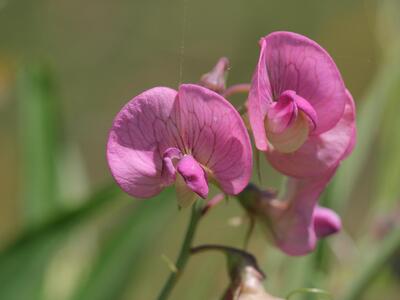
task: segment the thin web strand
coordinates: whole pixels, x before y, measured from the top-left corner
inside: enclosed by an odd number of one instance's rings
[[[183,10],[182,15],[183,13],[182,22],[182,32],[180,48],[180,53],[179,70],[179,74],[178,85],[182,84],[183,74],[184,61],[185,47],[186,25],[187,25],[187,7],[188,3],[187,0],[182,0],[183,4]]]

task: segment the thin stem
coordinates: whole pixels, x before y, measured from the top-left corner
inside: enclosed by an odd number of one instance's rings
[[[315,288],[301,288],[291,292],[291,293],[284,299],[289,300],[295,295],[300,294],[313,294],[320,298],[331,299],[331,300],[333,299],[331,295],[327,292],[323,290]]]
[[[255,225],[255,221],[253,217],[251,215],[250,217],[250,222],[249,227],[246,233],[244,243],[244,250],[247,250],[250,240],[252,234],[254,230]]]
[[[247,253],[245,251],[228,246],[219,245],[215,244],[204,244],[206,245],[202,245],[195,247],[191,248],[191,254],[195,254],[200,253],[205,251],[214,250],[225,252],[239,253],[239,254],[243,253]]]
[[[226,89],[222,95],[223,97],[227,98],[235,94],[240,93],[248,93],[251,85],[247,83],[244,83],[240,84],[236,84],[231,86]]]
[[[369,286],[376,277],[400,248],[400,230],[393,230],[391,234],[386,238],[382,245],[378,250],[376,255],[367,263],[363,271],[353,280],[350,283],[349,289],[343,298],[343,300],[357,300],[362,298],[363,293],[367,290]]]
[[[157,299],[162,300],[168,299],[169,295],[176,284],[186,265],[190,254],[190,250],[199,221],[202,215],[202,208],[201,201],[197,200],[193,205],[190,219],[188,227],[175,265],[178,271],[176,272],[172,272],[169,277]]]
[[[237,110],[241,116],[243,116],[247,113],[247,109],[246,105],[242,105],[238,107],[237,106]]]

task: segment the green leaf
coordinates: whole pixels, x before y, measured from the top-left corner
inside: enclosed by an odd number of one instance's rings
[[[348,283],[348,286],[344,294],[343,300],[357,300],[361,299],[373,281],[380,273],[385,266],[387,266],[391,258],[395,256],[400,250],[400,230],[393,230],[385,239],[380,245],[376,250],[375,248],[374,254],[367,262],[358,264],[359,270],[353,270],[353,272],[356,276]]]
[[[377,171],[373,174],[376,188],[375,188],[373,196],[373,202],[370,210],[371,214],[384,213],[390,214],[390,210],[398,206],[398,195],[400,195],[400,185],[398,184],[400,180],[400,169],[392,166],[400,166],[400,139],[395,137],[394,138],[395,132],[400,126],[400,118],[398,117],[398,113],[400,89],[400,83],[392,92],[389,96],[389,102],[385,111],[385,120],[378,140],[379,144],[376,157],[377,161]],[[372,217],[376,219],[376,215]]]
[[[0,252],[0,266],[7,258],[7,256],[20,249],[29,248],[31,244],[34,244],[51,237],[51,236],[56,235],[64,234],[72,227],[87,219],[92,214],[96,212],[106,204],[108,203],[117,196],[121,194],[120,188],[113,183],[98,190],[85,200],[82,202],[86,203],[80,207],[57,215],[45,223],[35,227],[32,227],[21,235],[14,241]]]
[[[125,292],[128,285],[132,286],[131,279],[138,275],[139,269],[137,265],[141,263],[143,257],[146,253],[146,249],[152,245],[152,241],[160,234],[164,228],[165,224],[175,210],[176,206],[173,199],[175,195],[170,188],[151,200],[142,202],[127,218],[120,223],[118,229],[108,241],[103,245],[102,250],[96,259],[88,277],[86,278],[71,299],[78,300],[97,300],[120,299],[121,295]],[[154,259],[160,260],[160,264],[163,263],[159,256]]]
[[[44,276],[47,269],[48,263],[51,256],[58,245],[59,239],[52,237],[54,238],[43,240],[36,240],[25,247],[19,248],[12,252],[8,252],[8,256],[3,256],[0,265],[0,299],[15,300],[24,300],[28,299],[33,300],[42,298]]]
[[[42,294],[43,278],[52,255],[68,233],[70,229],[84,221],[87,221],[91,215],[99,211],[105,204],[110,203],[112,199],[121,194],[120,190],[114,183],[101,189],[84,201],[85,204],[79,208],[63,213],[40,225],[32,228],[24,233],[7,247],[0,252],[0,299],[14,300],[41,299]]]
[[[17,86],[18,110],[22,167],[22,194],[23,202],[21,206],[24,224],[30,231],[0,253],[0,299],[14,300],[25,299],[41,299],[44,276],[51,256],[59,243],[59,238],[53,236],[49,239],[31,238],[35,236],[34,232],[40,224],[42,224],[58,211],[59,193],[57,183],[56,156],[58,145],[58,108],[53,93],[53,86],[49,72],[40,65],[27,67],[20,71]]]
[[[21,140],[22,166],[23,215],[25,224],[27,227],[41,223],[58,211],[59,201],[59,196],[57,184],[56,156],[58,151],[58,140],[59,133],[58,122],[59,118],[58,113],[58,104],[54,95],[54,90],[53,85],[49,71],[43,67],[38,65],[31,65],[20,71],[18,80],[17,91],[19,109],[18,110],[19,128]]]

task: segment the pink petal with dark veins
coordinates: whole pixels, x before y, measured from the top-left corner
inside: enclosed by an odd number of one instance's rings
[[[123,190],[134,197],[149,198],[159,193],[164,187],[172,184],[177,179],[175,167],[190,189],[204,198],[208,193],[207,175],[201,176],[201,172],[207,171],[226,194],[235,194],[241,191],[249,181],[251,175],[252,157],[250,140],[242,119],[232,105],[220,95],[201,86],[185,84],[181,86],[178,93],[172,89],[161,87],[157,87],[144,92],[131,100],[128,104],[123,107],[114,120],[107,147],[107,158],[113,177]],[[194,175],[198,176],[197,180],[192,180]],[[193,170],[196,174],[189,174]],[[192,158],[189,163],[188,157]]]
[[[157,195],[164,187],[164,181],[161,175],[162,167],[162,156],[165,150],[170,147],[178,147],[180,138],[178,132],[173,128],[177,126],[171,118],[171,113],[177,92],[169,88],[161,87],[157,87],[146,91],[135,97],[123,107],[114,120],[109,136],[107,147],[107,159],[112,174],[116,181],[123,190],[132,196],[142,198],[148,198]]]
[[[200,86],[192,84],[182,84],[179,89],[175,110],[180,112],[179,126],[182,138],[187,146],[187,150],[193,155],[194,159],[205,167],[207,171],[211,171],[211,175],[217,182],[223,191],[228,194],[237,194],[246,186],[250,179],[252,168],[252,153],[250,140],[244,124],[239,114],[235,109],[228,101],[218,94],[210,90]]]
[[[265,76],[266,71],[270,85],[263,86],[258,92],[266,97],[274,97],[270,100],[276,100],[285,90],[291,90],[309,102],[316,112],[318,120],[318,125],[314,134],[320,134],[334,127],[341,117],[343,113],[347,97],[345,87],[338,69],[331,57],[324,49],[315,42],[304,36],[295,33],[287,32],[274,32],[267,36],[261,40],[261,56],[264,60],[262,65],[258,67],[259,76]]]

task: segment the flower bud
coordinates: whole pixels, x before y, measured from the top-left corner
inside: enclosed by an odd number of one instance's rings
[[[230,279],[230,284],[222,298],[224,300],[281,300],[283,299],[274,297],[267,293],[264,288],[262,282],[264,280],[265,276],[258,266],[257,262],[254,256],[247,252],[234,248],[216,245],[204,245],[192,249],[192,253],[195,253],[207,250],[217,250],[221,251],[227,256],[228,268]]]
[[[257,269],[250,265],[245,265],[247,266],[242,267],[241,271],[237,278],[232,281],[223,298],[225,300],[275,300],[279,300],[281,299],[272,296],[266,292],[262,284],[263,276],[257,270]]]
[[[227,73],[229,65],[229,60],[225,57],[221,57],[217,63],[211,71],[203,75],[202,76],[200,80],[200,84],[207,88],[212,90],[218,93],[222,93],[225,90],[226,86],[226,81]]]

